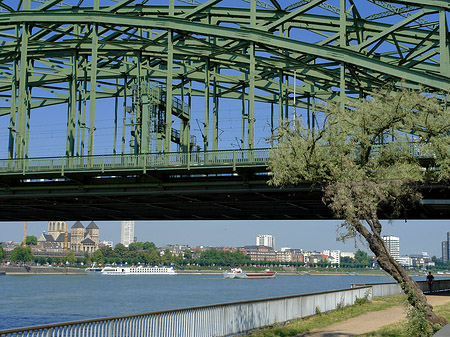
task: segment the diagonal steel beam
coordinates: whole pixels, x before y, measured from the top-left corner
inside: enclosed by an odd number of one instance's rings
[[[355,50],[360,51],[369,46],[381,40],[390,34],[396,31],[423,16],[437,11],[433,9],[424,9],[410,16],[404,20],[375,35],[371,38],[360,44],[351,48]]]
[[[267,31],[271,31],[289,21],[315,7],[326,1],[327,0],[315,0],[288,14],[283,16],[283,17],[272,23],[263,27],[263,29]]]
[[[43,11],[48,9],[54,6],[63,1],[64,0],[51,0],[43,4],[39,7],[34,10],[38,11]]]
[[[180,16],[182,18],[188,19],[205,10],[206,9],[211,7],[222,1],[223,0],[210,0],[196,7],[192,10]]]
[[[109,12],[115,12],[126,6],[134,1],[135,0],[121,0],[116,4],[106,8],[105,8],[100,11]]]

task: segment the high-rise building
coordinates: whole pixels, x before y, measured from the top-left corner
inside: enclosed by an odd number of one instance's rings
[[[442,244],[442,262],[446,262],[449,261],[450,257],[450,232],[447,232],[447,236],[446,241],[443,241]]]
[[[400,238],[398,237],[393,236],[389,235],[390,236],[383,236],[383,240],[384,240],[386,244],[391,256],[396,260],[399,260],[400,258]]]
[[[132,220],[123,220],[121,226],[121,239],[120,243],[121,243],[126,247],[128,247],[130,243],[134,243],[134,221]]]
[[[328,256],[328,260],[329,260],[331,264],[335,264],[340,265],[341,250],[325,250],[321,253],[324,255]]]
[[[273,249],[275,249],[275,238],[271,235],[258,235],[256,238],[256,245],[259,246],[263,246],[270,247]]]

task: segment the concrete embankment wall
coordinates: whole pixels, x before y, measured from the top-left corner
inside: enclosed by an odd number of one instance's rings
[[[0,273],[4,272],[8,275],[33,275],[56,274],[85,274],[84,268],[55,267],[42,267],[32,266],[28,267],[22,266],[0,266]]]

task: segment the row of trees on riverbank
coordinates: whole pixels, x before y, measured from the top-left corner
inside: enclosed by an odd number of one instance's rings
[[[220,267],[235,266],[241,266],[253,264],[270,265],[274,264],[295,267],[301,267],[305,266],[305,262],[251,261],[249,256],[240,251],[233,252],[216,250],[217,249],[203,250],[197,249],[193,251],[187,249],[179,254],[173,254],[167,249],[161,253],[153,242],[138,242],[131,244],[128,248],[121,244],[117,244],[114,248],[108,247],[102,247],[91,255],[85,254],[85,257],[75,256],[74,252],[70,251],[64,256],[57,257],[33,256],[32,252],[30,247],[17,247],[10,253],[9,260],[13,262],[34,262],[41,265],[48,264],[57,264],[84,265],[93,263],[102,264],[136,264],[159,265],[169,265],[182,266],[193,265],[203,267],[209,267],[216,266]],[[340,267],[344,268],[365,268],[370,267],[372,263],[366,252],[358,250],[355,255],[354,259],[348,257],[342,258]],[[307,266],[314,267],[325,268],[334,267],[331,263],[325,259]],[[0,245],[0,260],[7,256]]]

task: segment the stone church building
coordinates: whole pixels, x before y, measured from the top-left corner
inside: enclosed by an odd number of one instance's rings
[[[67,222],[63,221],[48,221],[48,229],[47,233],[44,232],[38,239],[38,247],[50,249],[64,249],[71,250],[75,252],[86,252],[90,254],[98,249],[99,241],[99,228],[93,221],[85,228],[80,221],[76,221],[69,231]]]

